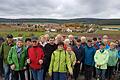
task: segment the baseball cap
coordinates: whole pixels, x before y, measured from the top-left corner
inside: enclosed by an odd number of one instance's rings
[[[34,36],[31,38],[31,41],[37,41],[38,39],[38,37]]]
[[[12,34],[8,34],[7,37],[8,38],[13,38],[13,35]]]

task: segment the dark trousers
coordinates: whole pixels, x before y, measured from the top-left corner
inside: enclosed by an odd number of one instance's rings
[[[76,63],[73,70],[73,76],[75,80],[77,80],[80,70],[80,63]]]
[[[89,65],[84,65],[85,72],[84,76],[85,74],[85,80],[92,80],[93,67]]]
[[[93,77],[96,78],[96,69],[94,65],[93,70]]]
[[[21,80],[25,80],[25,71],[23,70],[19,71],[12,71],[12,80],[19,80],[19,75]]]
[[[27,76],[28,80],[30,80],[30,76],[29,65],[27,65],[27,70],[26,68]]]
[[[0,76],[2,77],[4,71],[3,70],[3,62],[1,58],[0,59]]]
[[[43,76],[43,80],[45,80],[46,75],[48,71],[49,66],[45,65],[47,66],[44,66],[44,71]]]
[[[108,66],[107,71],[107,79],[110,80],[114,74],[115,66]]]
[[[101,80],[105,80],[105,77],[106,69],[100,69],[96,68],[96,72],[97,78],[99,78]]]

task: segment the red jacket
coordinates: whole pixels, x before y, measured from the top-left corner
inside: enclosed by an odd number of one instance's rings
[[[28,48],[28,57],[30,60],[30,64],[29,64],[31,68],[37,70],[37,69],[41,69],[42,65],[39,64],[39,60],[43,59],[41,60],[43,60],[44,56],[44,53],[41,47],[37,46],[38,47],[32,47]]]

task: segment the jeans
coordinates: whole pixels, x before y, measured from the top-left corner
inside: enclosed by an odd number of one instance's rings
[[[96,74],[98,79],[99,76],[100,80],[105,80],[105,77],[106,69],[96,69]]]
[[[63,72],[53,72],[53,80],[67,80],[67,73]]]
[[[43,69],[37,70],[31,69],[32,71],[32,73],[34,80],[43,80],[43,74],[44,70]]]
[[[10,76],[10,66],[7,64],[3,64],[4,71],[4,75],[5,79],[3,80],[9,80]]]

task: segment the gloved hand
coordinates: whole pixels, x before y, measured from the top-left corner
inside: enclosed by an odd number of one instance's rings
[[[15,69],[15,65],[14,64],[9,67],[13,70]]]

